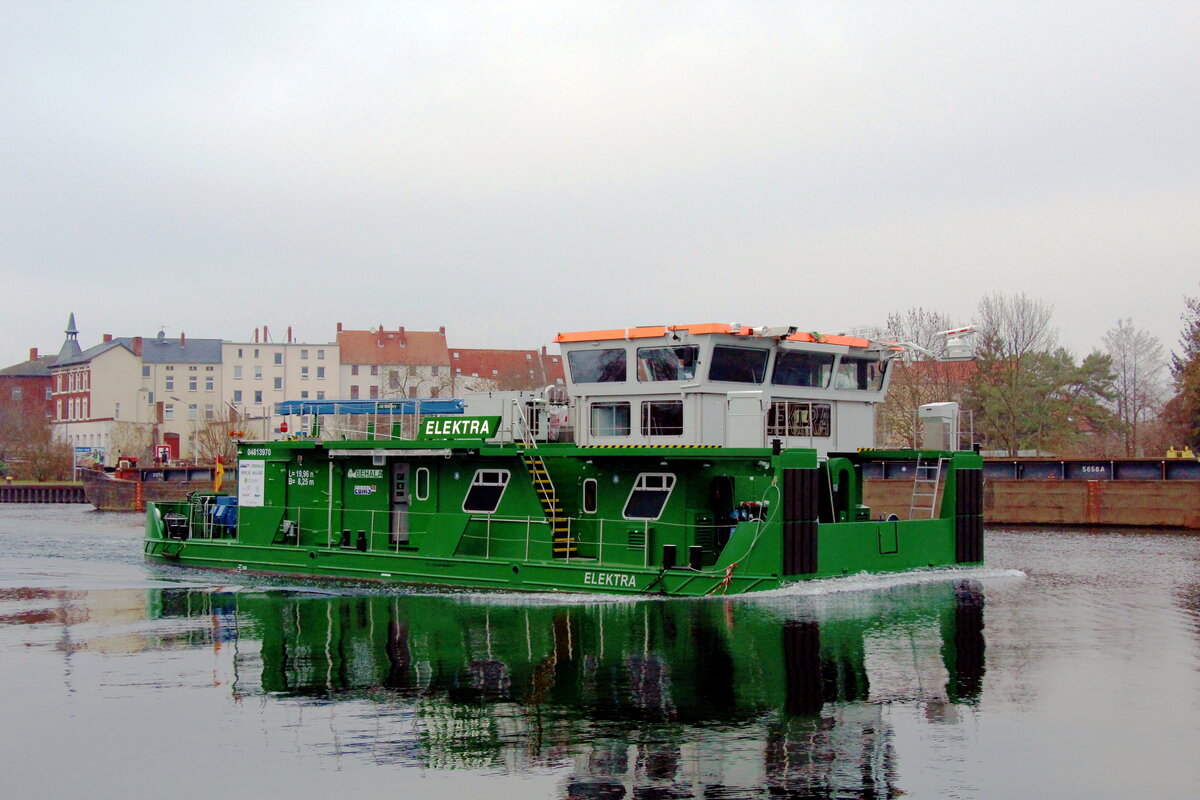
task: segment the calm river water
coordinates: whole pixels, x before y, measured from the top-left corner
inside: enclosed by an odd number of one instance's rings
[[[1171,532],[990,530],[986,569],[890,579],[853,577],[751,598],[660,601],[553,596],[423,593],[322,585],[298,586],[239,576],[165,569],[141,563],[139,517],[66,506],[0,505],[0,665],[5,682],[0,754],[4,796],[56,798],[474,797],[505,798],[1200,798],[1200,536]]]

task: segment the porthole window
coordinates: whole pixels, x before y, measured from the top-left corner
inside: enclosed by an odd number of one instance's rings
[[[591,514],[595,513],[597,509],[597,490],[598,484],[596,479],[589,478],[584,480],[583,487],[582,507],[584,512]]]
[[[676,480],[675,475],[668,473],[641,473],[637,478],[625,506],[623,515],[626,519],[649,520],[657,520],[661,515],[669,498]]]
[[[474,475],[463,504],[464,512],[491,514],[497,509],[510,477],[509,470],[479,469]]]

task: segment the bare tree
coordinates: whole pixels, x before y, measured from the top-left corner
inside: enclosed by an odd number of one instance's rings
[[[942,313],[915,307],[906,311],[890,314],[884,330],[877,332],[877,337],[889,341],[914,344],[934,355],[931,359],[915,349],[907,349],[895,359],[887,398],[880,410],[879,420],[882,426],[880,440],[892,446],[919,447],[919,430],[916,417],[918,408],[927,403],[957,399],[963,392],[962,363],[948,363],[940,360],[946,355],[946,338],[937,334],[954,326],[949,317]]]
[[[1021,294],[1013,296],[990,294],[979,302],[975,324],[977,330],[976,371],[972,378],[969,396],[977,430],[987,437],[993,449],[1002,449],[1015,456],[1022,446],[1038,441],[1044,428],[1043,416],[1046,408],[1046,387],[1038,374],[1047,363],[1056,360],[1048,358],[1056,346],[1057,332],[1051,325],[1052,309],[1048,304]]]
[[[50,421],[42,415],[22,414],[16,409],[9,408],[0,414],[0,434],[3,444],[1,458],[15,477],[21,479],[40,481],[65,479],[71,474],[73,451],[69,443],[54,438]]]
[[[384,399],[398,398],[422,398],[448,396],[452,395],[453,378],[448,369],[440,367],[409,365],[388,366],[384,370],[384,385],[380,394]]]
[[[237,459],[237,443],[242,424],[237,415],[231,412],[226,419],[218,419],[200,420],[193,423],[193,436],[194,448],[198,461],[202,463],[215,463],[219,457],[224,464],[234,464]]]
[[[1130,318],[1117,321],[1117,325],[1105,333],[1103,341],[1106,351],[1111,358],[1115,376],[1113,409],[1117,418],[1126,456],[1142,455],[1139,432],[1161,405],[1164,388],[1163,378],[1165,363],[1163,347],[1156,337],[1144,329],[1135,328]]]

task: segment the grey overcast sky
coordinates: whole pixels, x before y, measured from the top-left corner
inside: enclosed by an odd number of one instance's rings
[[[1200,294],[1200,2],[1177,2],[594,2],[67,2],[1,0],[0,5],[0,366],[24,360],[30,347],[57,352],[69,312],[75,312],[85,348],[105,333],[250,339],[256,325],[311,341],[330,341],[340,320],[349,328],[446,326],[452,347],[537,347],[561,331],[706,321],[781,324],[829,332],[883,323],[888,313],[920,305],[966,323],[986,292],[1024,293],[1053,305],[1061,340],[1079,356],[1100,345],[1103,333],[1125,316],[1176,348],[1184,296]]]

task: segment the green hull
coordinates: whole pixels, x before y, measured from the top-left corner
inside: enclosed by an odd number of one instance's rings
[[[144,553],[153,562],[271,574],[540,592],[555,591],[698,596],[771,590],[796,580],[982,563],[981,460],[971,452],[870,451],[818,460],[814,451],[712,448],[596,448],[546,444],[535,449],[467,442],[374,442],[295,441],[243,446],[240,463],[242,492],[234,524],[229,499],[204,494],[184,503],[156,503],[148,507]],[[861,504],[863,466],[874,462],[917,463],[918,457],[939,466],[936,492],[911,520],[880,520]]]

